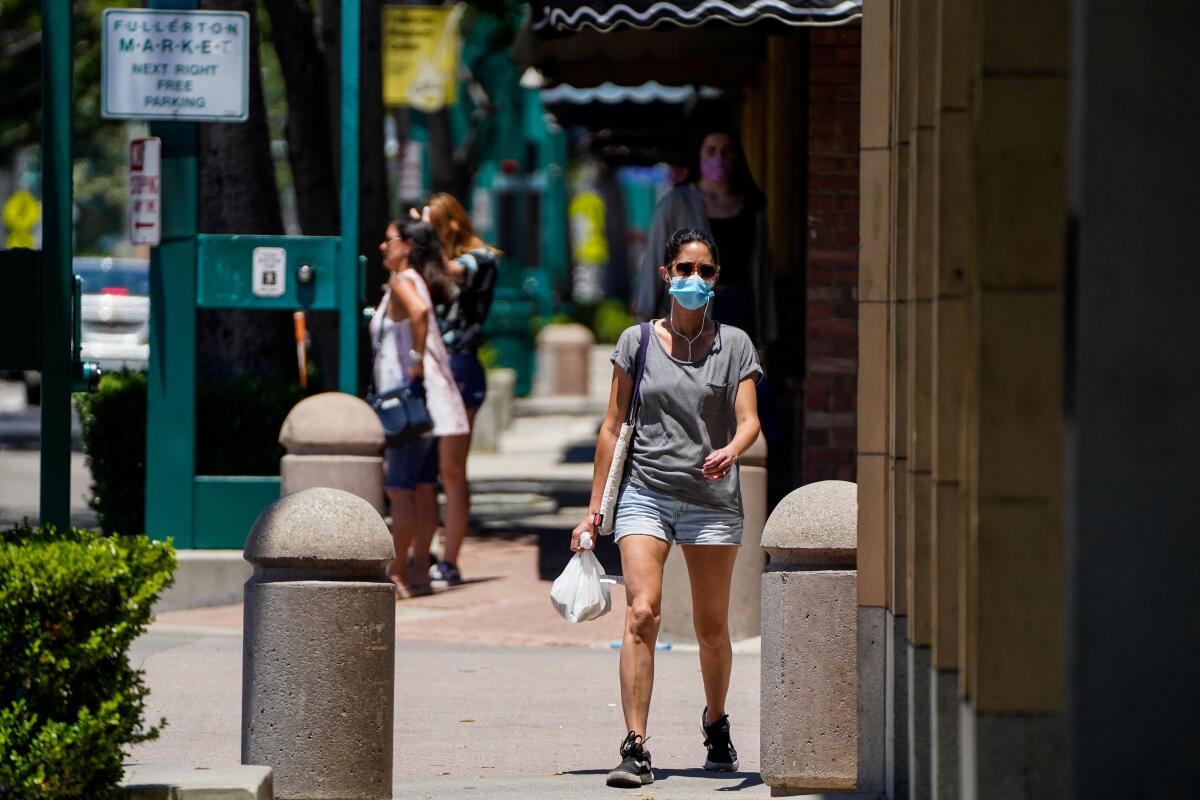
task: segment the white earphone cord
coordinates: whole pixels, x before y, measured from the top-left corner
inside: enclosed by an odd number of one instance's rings
[[[692,344],[703,334],[707,318],[707,311],[712,297],[705,303],[704,316],[698,333],[690,339],[679,333],[675,328],[673,322],[674,304],[672,304],[668,321],[669,326],[674,334],[686,340],[689,348],[689,356],[688,361],[690,364],[693,360]]]

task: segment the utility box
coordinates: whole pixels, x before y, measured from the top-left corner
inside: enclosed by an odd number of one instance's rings
[[[42,254],[41,250],[12,249],[0,251],[0,312],[0,370],[40,370],[41,348],[41,321],[39,315],[42,304]]]
[[[267,310],[337,310],[337,270],[340,254],[340,241],[338,237],[234,235],[202,235],[198,236],[197,306],[208,308]]]

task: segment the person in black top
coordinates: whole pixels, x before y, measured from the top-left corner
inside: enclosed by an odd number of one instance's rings
[[[474,232],[470,218],[460,203],[450,194],[438,193],[430,198],[426,207],[428,220],[437,233],[448,259],[447,268],[459,284],[458,294],[450,301],[437,306],[436,311],[443,339],[450,356],[450,364],[472,427],[476,413],[486,397],[486,376],[477,352],[484,340],[483,329],[492,303],[498,270],[498,252],[480,239]],[[465,435],[443,437],[440,444],[440,473],[446,499],[443,551],[440,561],[430,566],[430,578],[452,585],[462,582],[457,563],[468,525],[470,501],[466,470],[470,439],[469,432]]]
[[[725,257],[712,311],[713,319],[744,329],[761,352],[776,339],[777,325],[765,200],[751,174],[736,130],[729,126],[714,125],[699,131],[687,180],[661,198],[651,223],[641,271],[631,308],[636,318],[643,321],[666,315],[670,300],[658,275],[659,259],[674,231],[685,229],[698,229],[711,238]]]

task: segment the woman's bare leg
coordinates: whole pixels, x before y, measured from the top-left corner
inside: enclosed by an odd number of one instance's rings
[[[724,714],[732,666],[732,653],[728,622],[728,614],[732,574],[739,547],[719,545],[682,545],[690,581],[695,632],[699,646],[700,662],[708,710],[706,723],[716,721]]]
[[[387,491],[392,513],[392,534],[395,552],[395,558],[388,570],[388,575],[401,591],[410,588],[410,579],[406,569],[407,555],[412,544],[417,526],[417,509],[416,494],[413,490],[389,489]]]
[[[442,560],[457,565],[463,542],[469,526],[470,496],[466,469],[471,437],[470,431],[465,435],[441,437],[439,444],[439,469],[446,500]],[[472,431],[476,410],[468,410],[467,415],[469,425]]]
[[[660,624],[663,568],[671,547],[668,542],[648,535],[627,535],[619,541],[627,602],[626,620],[619,663],[622,706],[627,730],[645,736],[653,687],[655,647]]]
[[[430,582],[427,573],[430,549],[438,523],[438,510],[435,484],[419,484],[415,491],[415,522],[412,549],[412,557],[414,566],[411,585],[415,587],[427,586]]]

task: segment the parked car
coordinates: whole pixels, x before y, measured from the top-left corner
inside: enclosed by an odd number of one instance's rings
[[[123,369],[138,370],[147,368],[149,353],[149,265],[147,260],[103,257],[76,257],[73,262],[75,274],[83,279],[81,302],[81,356],[83,360],[96,362],[103,372],[115,372]]]
[[[81,360],[97,362],[103,372],[144,369],[148,366],[149,346],[149,265],[147,260],[104,257],[78,257],[73,260],[74,274],[83,278],[81,302]],[[23,380],[28,406],[40,405],[41,377],[38,371],[12,372],[3,377]]]

